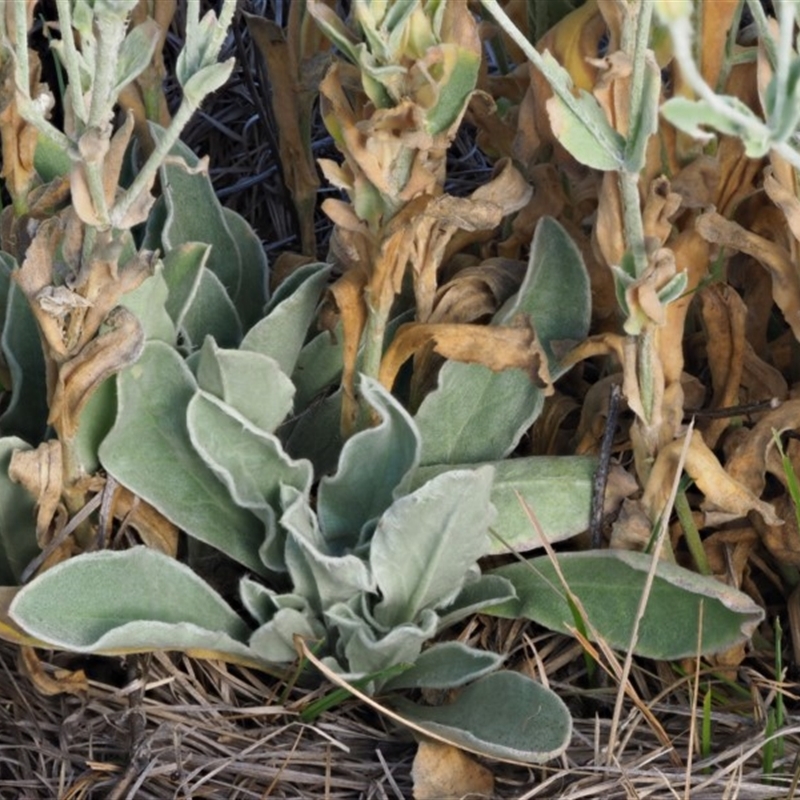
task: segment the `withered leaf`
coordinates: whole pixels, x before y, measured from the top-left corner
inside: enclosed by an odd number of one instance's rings
[[[419,743],[412,767],[412,775],[414,783],[413,794],[414,800],[439,800],[477,795],[489,797],[494,793],[494,778],[492,772],[458,748],[446,743],[422,739]]]
[[[769,524],[780,525],[781,520],[772,505],[761,500],[751,488],[724,469],[703,439],[699,431],[693,430],[687,453],[684,469],[704,495],[707,505],[736,516],[745,516],[752,510],[758,511]],[[650,519],[655,521],[663,511],[670,493],[674,476],[684,444],[683,440],[675,440],[661,449],[652,468],[645,490],[642,501]]]
[[[126,308],[119,306],[110,313],[106,320],[107,330],[85,345],[79,353],[60,367],[55,391],[51,400],[48,423],[53,425],[63,439],[69,441],[76,435],[80,412],[94,392],[106,378],[132,364],[138,359],[144,345],[144,335],[138,319]]]
[[[37,513],[36,526],[37,540],[41,548],[49,544],[49,529],[60,505],[63,486],[62,445],[59,441],[53,439],[42,443],[34,450],[15,450],[12,456],[8,473],[11,480],[25,487],[37,499]]]
[[[405,361],[421,349],[430,346],[441,356],[457,361],[482,364],[495,372],[507,369],[523,369],[536,384],[551,394],[553,390],[547,366],[547,358],[529,322],[524,320],[515,326],[486,326],[467,324],[440,324],[408,323],[400,326],[381,363],[379,379],[384,386],[391,390],[398,371]]]

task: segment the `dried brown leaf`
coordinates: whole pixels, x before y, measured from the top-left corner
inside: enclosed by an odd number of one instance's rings
[[[413,796],[415,800],[455,800],[469,796],[491,797],[494,789],[494,777],[491,771],[458,748],[446,743],[422,739],[419,743],[412,767],[412,775],[414,783]]]
[[[35,450],[16,450],[12,455],[8,473],[10,479],[21,485],[36,498],[37,504],[36,531],[38,544],[43,548],[49,543],[50,527],[60,506],[63,486],[62,445],[56,439],[41,443]]]
[[[737,516],[745,516],[751,511],[758,511],[769,524],[778,525],[782,522],[772,505],[761,500],[748,484],[738,479],[735,473],[723,468],[712,451],[705,443],[699,431],[693,430],[684,468],[706,498],[706,505]],[[676,439],[661,449],[653,466],[646,485],[642,501],[650,520],[655,521],[665,508],[670,493],[675,471],[685,442]]]
[[[697,219],[697,230],[707,241],[737,250],[753,257],[768,270],[772,278],[772,296],[796,336],[800,339],[800,273],[796,270],[790,255],[784,247],[754,233],[733,222],[727,220],[715,212],[707,212]]]
[[[123,486],[116,486],[113,498],[113,516],[136,529],[145,545],[173,557],[177,556],[179,537],[179,529],[174,525],[152,506],[133,494]]]
[[[739,393],[743,369],[743,353],[745,345],[745,324],[748,310],[738,293],[726,284],[710,284],[700,294],[700,308],[706,336],[707,359],[714,393],[709,408],[716,409],[733,406],[739,404]],[[732,423],[730,418],[713,418],[706,421],[701,420],[699,426],[708,445],[713,448],[724,430]]]
[[[737,444],[728,458],[725,466],[727,473],[754,493],[760,495],[764,488],[768,454],[775,445],[773,432],[781,433],[800,427],[800,400],[794,399],[786,402],[774,410],[768,413],[750,430],[745,434],[741,434]]]
[[[457,361],[482,364],[495,371],[510,369],[522,369],[529,375],[530,379],[550,394],[553,390],[547,366],[547,358],[529,322],[523,320],[514,326],[487,326],[463,324],[438,324],[408,323],[400,326],[381,363],[379,379],[387,389],[391,389],[400,368],[411,356],[430,345],[441,356]]]
[[[21,673],[30,680],[36,690],[44,696],[56,696],[62,694],[81,695],[88,692],[89,686],[85,672],[81,670],[56,669],[50,674],[32,646],[24,646],[19,649],[18,662]]]
[[[333,305],[335,314],[329,315],[328,329],[332,331],[339,319],[342,323],[343,347],[343,370],[341,386],[343,391],[342,408],[342,431],[347,436],[355,430],[358,408],[355,387],[357,357],[362,335],[366,325],[367,313],[364,298],[365,277],[354,270],[347,272],[329,288],[325,303]]]
[[[144,348],[144,333],[136,316],[125,307],[117,306],[105,319],[106,330],[81,348],[79,353],[60,367],[55,391],[51,400],[48,421],[56,430],[63,441],[69,441],[76,435],[80,413],[96,389],[110,376],[135,363]]]
[[[249,14],[244,15],[249,31],[266,67],[270,82],[270,99],[277,127],[279,151],[284,180],[291,193],[297,212],[300,228],[302,253],[313,256],[316,249],[314,226],[314,207],[319,181],[310,144],[311,116],[321,72],[319,57],[326,49],[322,41],[318,41],[313,63],[310,54],[300,51],[303,19],[308,13],[299,3],[299,7],[289,12],[292,29],[286,32],[273,22],[263,17]],[[311,80],[314,70],[318,73],[316,80]]]

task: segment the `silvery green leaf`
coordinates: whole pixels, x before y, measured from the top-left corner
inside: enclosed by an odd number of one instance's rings
[[[313,463],[315,474],[320,476],[333,472],[336,468],[344,442],[341,433],[341,405],[342,391],[340,387],[336,392],[313,403],[285,430],[281,430],[287,451],[295,458],[306,458]]]
[[[261,624],[268,622],[274,616],[275,612],[283,608],[290,608],[305,613],[311,611],[307,600],[298,594],[280,594],[245,575],[241,580],[239,586],[239,592],[242,603],[249,613]]]
[[[312,649],[317,642],[325,638],[324,626],[311,615],[291,608],[280,608],[270,621],[258,628],[250,637],[249,646],[255,655],[268,663],[287,663],[296,660],[298,655],[294,645],[294,636],[298,635],[309,642]]]
[[[444,630],[459,621],[472,614],[479,613],[484,609],[512,601],[516,596],[516,592],[512,583],[496,575],[489,574],[479,576],[477,580],[468,581],[452,603],[439,611],[439,630]]]
[[[159,340],[171,345],[175,344],[177,335],[175,326],[166,309],[169,288],[164,276],[162,263],[157,261],[153,274],[147,278],[134,290],[124,295],[120,303],[133,312],[141,324],[146,340]]]
[[[492,553],[508,552],[507,545],[519,552],[543,546],[539,529],[548,541],[553,543],[572,537],[588,528],[594,477],[597,465],[596,459],[585,456],[535,456],[488,462],[496,470],[490,500],[499,513],[491,529],[503,539],[492,537]],[[454,469],[463,469],[473,465],[442,464],[418,468],[414,475],[411,485],[416,488],[435,475]],[[527,504],[535,513],[539,528],[532,524],[523,503]]]
[[[111,97],[117,97],[124,88],[138,77],[150,63],[159,40],[159,26],[153,19],[148,18],[130,30],[123,42],[118,57],[116,69],[116,80],[111,93]]]
[[[191,242],[179,245],[170,249],[163,257],[163,275],[169,290],[165,307],[175,325],[180,331],[183,327],[183,320],[197,293],[203,270],[211,248],[208,244]]]
[[[262,318],[265,304],[269,296],[268,276],[269,268],[267,257],[260,239],[245,218],[231,209],[223,206],[222,211],[223,217],[237,245],[240,255],[241,275],[238,294],[233,299],[244,329],[248,330]]]
[[[732,119],[730,114],[711,105],[705,100],[691,100],[686,98],[676,97],[667,100],[661,107],[661,114],[674,126],[701,141],[708,141],[714,136],[700,127],[711,127],[722,133],[740,138],[744,144],[746,155],[751,158],[759,158],[766,154],[770,146],[770,137],[768,129],[753,111],[737,98],[730,96],[718,96],[717,100],[737,115],[745,118],[747,122]]]
[[[626,143],[625,154],[626,170],[633,173],[639,173],[645,165],[647,147],[651,136],[657,132],[660,95],[662,87],[660,69],[652,52],[648,50],[645,57],[642,91],[642,99],[639,109],[639,119],[631,121],[631,129]]]
[[[266,571],[257,554],[264,539],[264,525],[249,511],[237,505],[192,444],[186,422],[187,405],[197,390],[196,382],[178,352],[161,342],[147,342],[138,363],[117,376],[117,417],[113,427],[100,446],[99,455],[103,467],[121,484],[148,502],[188,534],[221,550],[259,574]]]
[[[275,359],[288,377],[293,373],[298,357],[307,337],[309,328],[315,316],[320,298],[326,286],[330,272],[330,266],[320,263],[305,265],[292,276],[294,289],[288,296],[279,290],[275,292],[265,311],[266,316],[250,329],[241,344],[242,350],[253,350]]]
[[[197,375],[199,387],[212,394],[233,408],[263,433],[272,433],[291,411],[295,388],[274,359],[256,352],[218,348],[212,337],[207,337],[200,352]]]
[[[316,336],[301,349],[292,374],[292,380],[296,388],[296,409],[301,410],[307,408],[310,402],[324,390],[338,381],[342,372],[343,337],[341,321],[334,332],[324,331]]]
[[[440,371],[437,388],[426,396],[414,418],[422,438],[421,463],[425,465],[474,463],[501,459],[510,453],[540,413],[544,403],[544,393],[521,370],[508,370],[496,373],[481,365],[447,362]],[[519,290],[495,315],[494,324],[507,324],[518,314],[528,315],[548,357],[551,376],[557,379],[565,370],[559,366],[559,352],[573,342],[583,341],[589,330],[591,298],[588,274],[579,250],[561,225],[552,218],[545,217],[538,223],[532,244],[526,275]],[[564,296],[570,296],[570,303],[564,304]]]
[[[684,293],[688,284],[688,275],[686,271],[681,271],[676,274],[657,292],[657,296],[660,302],[665,306],[681,297]]]
[[[375,581],[366,563],[360,558],[354,555],[333,556],[321,551],[303,536],[289,530],[286,540],[286,548],[285,552],[286,564],[295,592],[306,598],[314,611],[319,614],[336,603],[345,601],[351,597],[362,592],[374,592],[376,588]]]
[[[221,347],[236,347],[242,338],[242,327],[234,304],[217,275],[207,268],[203,268],[200,272],[198,284],[181,321],[181,330],[187,345],[191,347],[199,347],[206,336],[212,336]]]
[[[383,688],[387,691],[414,689],[447,689],[460,687],[496,670],[502,665],[505,656],[470,647],[460,642],[446,642],[435,644],[421,653],[412,667],[388,681]]]
[[[226,602],[187,566],[153,549],[139,546],[122,551],[108,550],[80,555],[56,565],[38,576],[18,592],[9,610],[11,618],[31,634],[56,646],[79,652],[135,652],[154,649],[199,650],[216,650],[247,657],[246,640],[251,630]]]
[[[345,444],[340,455],[338,468],[335,476],[322,478],[318,492],[318,513],[322,530],[333,552],[357,545],[363,525],[378,517],[391,505],[393,497],[408,479],[418,463],[420,444],[419,435],[409,414],[377,381],[361,376],[360,391],[364,399],[381,417],[380,423],[355,434]]]
[[[452,602],[463,587],[469,568],[490,549],[488,529],[497,514],[489,501],[494,470],[485,466],[475,470],[456,470],[437,476],[412,493],[395,501],[380,519],[372,539],[370,563],[383,597],[374,610],[376,621],[388,628],[414,621],[424,609],[443,607]]]
[[[259,516],[268,508],[270,520],[280,509],[280,491],[282,485],[292,485],[304,494],[310,491],[313,475],[310,462],[292,460],[284,451],[278,439],[273,435],[259,430],[234,409],[207,392],[198,390],[190,400],[186,413],[186,423],[192,444],[208,466],[226,487],[237,504],[252,511]]]
[[[520,673],[502,670],[485,675],[460,691],[453,702],[440,706],[422,706],[396,696],[391,704],[405,716],[456,746],[471,752],[499,759],[535,764],[544,763],[563,753],[571,740],[572,720],[566,705],[554,692]]]
[[[6,407],[0,416],[0,422],[3,432],[17,435],[31,443],[39,443],[46,432],[48,411],[44,357],[37,324],[27,299],[15,280],[9,285],[2,334],[0,341],[4,358],[11,376],[11,391]],[[2,262],[4,266],[14,259],[2,253]]]
[[[552,97],[546,103],[550,124],[557,139],[577,161],[590,167],[604,171],[618,171],[623,168],[624,160],[625,139],[610,125],[602,108],[594,96],[579,88],[576,96],[571,76],[546,49],[542,56],[552,80],[557,86]]]
[[[396,625],[388,633],[381,635],[365,622],[354,630],[344,648],[344,652],[349,672],[355,674],[369,674],[379,672],[396,665],[404,663],[413,664],[418,658],[425,642],[433,637],[437,629],[438,617],[432,610],[427,609],[419,615],[417,624],[407,623]]]
[[[209,64],[203,67],[193,74],[182,84],[184,97],[194,108],[199,107],[205,97],[221,88],[228,80],[235,65],[235,59],[231,58],[225,61]]]

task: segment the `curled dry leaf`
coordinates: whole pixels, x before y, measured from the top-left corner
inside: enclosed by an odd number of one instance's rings
[[[107,330],[86,344],[77,355],[62,365],[58,372],[57,383],[50,404],[48,423],[52,425],[64,442],[73,439],[77,432],[80,412],[96,389],[110,376],[135,363],[144,348],[144,334],[136,315],[120,305],[112,311],[106,319]]]
[[[63,483],[62,446],[56,439],[41,443],[35,450],[16,450],[12,455],[8,473],[11,480],[21,485],[36,498],[37,506],[36,531],[38,544],[43,548],[49,543],[50,526],[60,506]]]
[[[38,135],[37,128],[22,118],[19,113],[16,100],[15,61],[9,49],[4,45],[0,51],[0,135],[2,139],[2,169],[0,175],[4,180],[6,187],[14,200],[26,206],[26,196],[36,177],[34,158]],[[37,55],[29,50],[32,88],[38,87],[41,65]]]
[[[760,524],[756,526],[762,542],[779,564],[793,567],[800,568],[800,535],[793,501],[790,495],[785,494],[774,501],[776,511],[785,521],[783,525]]]
[[[347,436],[355,430],[358,408],[355,385],[357,359],[362,335],[366,325],[367,313],[363,295],[364,276],[355,270],[347,272],[329,288],[321,318],[329,320],[325,327],[332,332],[340,318],[342,325],[343,347],[343,370],[341,386],[343,390],[342,409],[342,430]]]
[[[733,222],[727,220],[715,212],[707,212],[697,219],[697,230],[707,241],[737,250],[753,257],[768,270],[772,278],[772,296],[797,338],[800,338],[800,276],[787,250],[780,245],[756,234]]]
[[[71,670],[60,668],[47,669],[32,646],[22,646],[18,654],[18,663],[20,670],[31,682],[38,692],[46,696],[56,696],[61,694],[82,695],[88,692],[89,686],[85,672],[81,669],[77,670]]]
[[[446,798],[462,798],[466,796],[492,796],[494,789],[494,778],[492,772],[458,748],[446,743],[421,739],[412,765],[413,789],[414,800],[442,800]]]
[[[432,311],[428,321],[432,323],[448,322],[453,323],[467,323],[488,321],[502,305],[519,287],[526,270],[526,264],[519,260],[504,258],[490,258],[477,265],[462,269],[449,281],[437,290]]]
[[[751,511],[758,511],[770,525],[780,525],[782,521],[771,504],[760,500],[750,487],[725,470],[703,439],[699,431],[694,430],[688,448],[684,469],[705,496],[707,505],[738,517],[744,517]],[[666,505],[684,444],[683,440],[675,440],[661,449],[652,468],[642,499],[643,505],[651,521],[656,521]]]
[[[124,487],[116,485],[113,496],[113,516],[118,519],[124,524],[130,525],[136,529],[143,543],[149,547],[176,558],[179,538],[179,529],[152,506],[133,494]]]
[[[487,326],[463,324],[438,324],[408,323],[400,326],[381,363],[379,380],[390,391],[400,367],[415,353],[429,346],[441,356],[466,363],[480,363],[496,372],[508,369],[522,369],[540,387],[551,395],[553,389],[547,365],[547,358],[529,322],[522,320],[513,326]]]
[[[244,15],[250,33],[266,68],[270,83],[270,98],[278,133],[279,153],[285,182],[291,193],[298,217],[302,252],[310,256],[315,253],[314,208],[319,181],[311,148],[310,138],[312,109],[317,96],[317,86],[322,76],[323,55],[330,46],[315,25],[308,25],[308,12],[304,3],[290,5],[289,27],[285,33],[276,23],[263,17],[249,14]],[[301,31],[304,22],[308,32],[317,31],[316,41],[307,43],[314,47],[304,52]]]
[[[715,532],[703,540],[703,546],[709,565],[714,575],[735,588],[741,588],[745,578],[751,553],[758,544],[759,536],[753,528],[749,527],[737,528]],[[781,529],[786,526],[777,526]]]
[[[800,201],[797,196],[794,175],[788,176],[783,175],[779,176],[772,167],[764,170],[764,189],[769,198],[779,207],[783,214],[794,238],[800,243]],[[787,187],[786,183],[787,179],[791,182]]]
[[[747,309],[738,293],[726,284],[710,284],[700,294],[700,307],[705,334],[708,364],[714,393],[709,408],[716,409],[734,406],[739,403],[739,394],[743,368],[743,353],[745,345],[745,328]],[[712,418],[706,421],[700,420],[699,427],[708,446],[714,448],[720,436],[731,422],[730,418]]]
[[[730,476],[756,494],[760,494],[764,490],[768,453],[775,445],[773,432],[780,434],[787,430],[792,430],[800,427],[800,400],[794,399],[786,402],[776,409],[768,413],[749,431],[741,436],[736,446],[726,462],[725,469]]]

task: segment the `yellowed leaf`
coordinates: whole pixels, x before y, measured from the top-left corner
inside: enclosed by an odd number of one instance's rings
[[[36,690],[41,694],[47,696],[55,696],[63,694],[80,695],[85,694],[90,687],[84,670],[70,670],[59,668],[48,671],[32,646],[22,646],[19,651],[18,663],[21,671],[31,682]]]
[[[8,473],[10,479],[24,487],[37,501],[36,531],[38,544],[43,548],[49,543],[49,531],[60,505],[63,486],[62,445],[56,440],[50,440],[41,444],[34,450],[15,450],[12,455]]]
[[[419,742],[412,768],[412,775],[414,783],[413,792],[414,800],[458,800],[466,796],[491,797],[494,789],[494,778],[492,772],[459,749],[445,743],[423,739]]]
[[[758,495],[744,482],[736,478],[730,470],[726,471],[706,444],[699,431],[693,430],[684,468],[705,497],[708,506],[738,517],[746,516],[750,511],[758,511],[769,524],[778,525],[782,522],[772,505],[759,499]],[[657,520],[666,504],[684,443],[682,440],[676,440],[663,447],[657,457],[646,485],[642,501],[649,517],[653,521]]]
[[[553,390],[547,365],[547,358],[536,338],[535,332],[528,322],[522,321],[516,326],[487,326],[464,324],[436,324],[408,323],[400,326],[381,363],[379,379],[386,388],[391,390],[400,367],[415,353],[430,345],[441,356],[457,361],[482,364],[495,371],[510,369],[520,369],[526,372],[531,380],[550,394]]]
[[[326,327],[332,331],[336,324],[340,318],[342,324],[343,346],[343,372],[341,384],[343,392],[342,405],[342,432],[347,436],[355,430],[358,410],[355,387],[356,365],[361,338],[366,325],[367,314],[364,299],[364,276],[356,271],[348,271],[330,287],[326,300],[329,309],[333,314],[327,313],[328,321]]]
[[[152,506],[123,487],[118,485],[114,491],[113,502],[113,516],[136,529],[144,544],[174,558],[177,554],[179,538],[179,529]]]
[[[59,370],[55,390],[51,399],[48,421],[57,431],[64,441],[71,441],[77,433],[79,414],[96,389],[109,377],[135,362],[141,353],[144,343],[144,333],[136,316],[123,306],[116,306],[105,320],[107,329],[84,346],[76,356],[62,364]]]
[[[751,256],[770,272],[772,279],[772,296],[797,338],[800,338],[800,276],[787,250],[780,245],[754,233],[733,222],[727,220],[715,212],[707,212],[697,219],[697,230],[707,241],[728,247]]]

